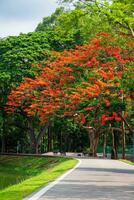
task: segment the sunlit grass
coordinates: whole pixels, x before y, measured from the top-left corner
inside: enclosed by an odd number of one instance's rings
[[[124,162],[131,165],[134,165],[134,162],[128,161],[130,160],[125,160],[121,159],[120,161]]]
[[[0,160],[0,179],[2,184],[2,188],[8,186],[7,188],[3,189],[0,190],[0,200],[20,200],[22,199],[43,185],[45,185],[49,182],[53,180],[57,177],[62,174],[67,170],[73,167],[77,162],[77,160],[65,158],[55,157],[1,157]],[[11,184],[15,184],[11,186],[10,187]]]

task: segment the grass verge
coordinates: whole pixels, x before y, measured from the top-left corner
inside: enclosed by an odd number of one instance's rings
[[[130,160],[126,160],[120,159],[122,160],[119,160],[123,162],[134,166],[134,162],[128,161]]]
[[[36,164],[35,160],[36,160],[40,159],[36,157],[35,158],[31,158],[33,164],[26,167],[26,162],[22,164],[22,166],[25,165],[25,168],[29,169],[29,170],[33,168],[33,174],[31,171],[31,177],[19,183],[8,187],[4,189],[0,190],[0,200],[21,200],[28,195],[42,186],[45,185],[54,180],[59,176],[63,174],[66,171],[70,169],[74,166],[75,166],[78,161],[74,159],[69,158],[57,157],[56,159],[56,157],[52,159],[52,156],[50,159],[48,158],[41,158],[41,160],[37,162]],[[44,165],[41,161],[43,159],[44,159],[45,162],[45,164],[47,159],[47,168],[46,165],[44,169]],[[38,165],[39,166],[38,162],[41,164],[39,168],[36,166]],[[31,159],[27,157],[24,158],[29,160]],[[39,171],[37,174],[37,168]],[[22,159],[23,160],[22,156],[20,159],[21,160]],[[33,163],[33,159],[34,160],[35,163]],[[21,169],[20,171],[22,172],[23,170]],[[54,160],[54,162],[51,161]],[[29,163],[31,163],[30,160]],[[18,170],[19,172],[19,167]]]

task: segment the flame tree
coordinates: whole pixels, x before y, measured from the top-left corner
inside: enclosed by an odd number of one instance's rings
[[[48,125],[55,117],[62,118],[69,117],[79,121],[80,125],[88,129],[90,141],[90,150],[92,155],[96,157],[96,150],[100,134],[105,130],[109,130],[112,132],[113,140],[113,151],[116,151],[115,146],[115,138],[114,131],[119,130],[123,135],[125,125],[131,133],[131,128],[128,122],[128,113],[131,109],[131,97],[130,92],[133,87],[133,61],[134,57],[132,56],[133,48],[133,42],[125,40],[118,36],[118,38],[112,36],[107,33],[100,33],[85,45],[81,46],[77,46],[75,50],[70,50],[59,53],[54,52],[54,58],[40,65],[39,64],[40,72],[35,78],[24,78],[24,81],[12,91],[8,98],[7,109],[14,114],[18,112],[26,116],[29,122],[31,122],[33,118],[40,120],[40,130],[35,133],[31,127],[28,132],[33,146],[34,152],[38,153],[38,147],[41,139]]]

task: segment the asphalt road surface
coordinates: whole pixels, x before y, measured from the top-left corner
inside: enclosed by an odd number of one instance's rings
[[[68,175],[62,180],[60,181],[44,194],[38,199],[40,200],[134,200],[134,167],[122,162],[114,160],[94,159],[81,159],[81,163],[73,172]]]

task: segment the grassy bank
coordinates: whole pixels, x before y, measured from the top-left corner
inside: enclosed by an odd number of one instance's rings
[[[134,162],[128,161],[130,160],[125,160],[121,159],[120,161],[121,161],[134,166]]]
[[[0,193],[0,200],[21,200],[35,190],[43,185],[44,185],[53,180],[57,177],[62,174],[67,170],[73,167],[77,162],[76,160],[72,159],[56,157],[29,157],[5,156],[1,156],[0,159],[0,188],[1,186]]]

